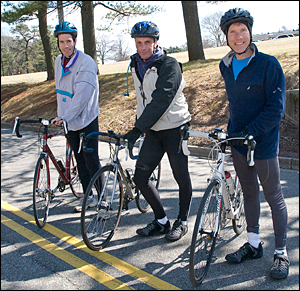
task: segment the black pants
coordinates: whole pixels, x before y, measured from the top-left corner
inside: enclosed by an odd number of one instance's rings
[[[90,133],[99,131],[98,122],[98,116],[89,125],[82,129],[77,131],[69,131],[68,136],[68,140],[73,151],[74,152],[77,163],[79,175],[84,192],[86,191],[89,183],[91,179],[95,173],[101,166],[99,159],[98,152],[98,139],[90,139],[87,145],[88,148],[92,148],[95,150],[92,152],[84,152],[82,149],[78,155],[78,153],[80,138],[80,134],[84,132],[86,135]]]
[[[173,173],[173,175],[179,187],[179,214],[177,218],[186,221],[188,216],[192,194],[192,189],[191,182],[188,170],[188,157],[184,155],[182,151],[178,152],[179,144],[181,136],[180,133],[180,128],[175,128],[170,130],[154,131],[151,130],[147,133],[137,161],[135,170],[134,181],[141,192],[152,208],[156,219],[160,219],[166,216],[158,191],[155,187],[149,180],[151,174],[163,157],[164,153],[167,153],[168,157]]]

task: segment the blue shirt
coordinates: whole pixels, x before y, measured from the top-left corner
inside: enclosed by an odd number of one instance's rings
[[[244,59],[238,60],[234,55],[232,62],[233,71],[234,75],[234,78],[236,81],[237,77],[242,70],[248,63],[250,59],[250,57]]]

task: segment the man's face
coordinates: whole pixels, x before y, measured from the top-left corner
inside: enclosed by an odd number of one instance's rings
[[[230,25],[230,26],[228,30],[228,35],[227,37],[230,48],[234,50],[237,53],[241,53],[246,50],[250,43],[250,37],[251,39],[250,33],[246,25],[242,23],[237,22]]]
[[[157,45],[157,41],[154,41],[154,39],[150,37],[136,37],[135,40],[135,42],[138,54],[140,55],[141,59],[145,60],[149,59],[152,55]]]
[[[58,37],[58,41],[59,47],[62,53],[65,57],[69,58],[73,55],[74,49],[77,41],[77,37],[75,40],[75,43],[74,41],[71,34],[59,34]]]

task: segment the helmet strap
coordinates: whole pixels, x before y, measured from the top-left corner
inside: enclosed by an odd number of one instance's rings
[[[72,53],[69,57],[65,57],[68,59],[71,59],[75,53],[75,40],[73,37],[74,41],[74,48]],[[63,54],[59,46],[59,41],[57,36],[57,45],[59,49],[59,50],[61,53],[62,54]]]
[[[72,54],[68,57],[65,58],[70,59],[74,56],[75,52],[75,44],[74,47]]]
[[[250,43],[249,46],[243,51],[244,52],[238,53],[234,51],[236,55],[241,55],[247,52],[248,50],[249,48],[250,50]]]

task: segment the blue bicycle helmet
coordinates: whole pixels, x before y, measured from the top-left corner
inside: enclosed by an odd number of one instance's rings
[[[157,26],[157,25],[150,21],[142,21],[144,22],[139,22],[134,25],[131,31],[131,36],[132,38],[141,37],[151,37],[158,41],[159,37],[159,30]]]
[[[61,22],[57,25],[56,26],[54,31],[54,35],[56,38],[60,34],[68,33],[72,35],[74,40],[77,36],[77,29],[74,25],[69,22],[65,21],[66,22]]]

